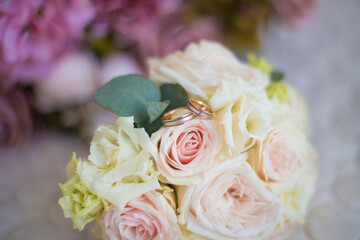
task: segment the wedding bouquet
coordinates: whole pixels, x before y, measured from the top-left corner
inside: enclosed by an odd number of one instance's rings
[[[96,129],[90,148],[90,154],[87,160],[78,159],[75,154],[67,167],[68,181],[60,186],[64,196],[59,201],[66,217],[72,218],[74,228],[82,230],[87,223],[96,219],[94,234],[100,239],[285,239],[297,225],[303,223],[307,205],[314,190],[314,183],[317,174],[315,154],[308,140],[308,118],[305,105],[299,94],[284,81],[284,75],[274,70],[265,60],[249,53],[248,64],[240,62],[227,48],[215,42],[202,41],[197,44],[192,43],[183,51],[178,51],[161,59],[157,58],[148,60],[149,79],[135,75],[117,77],[106,84],[95,93],[95,100],[101,105],[120,116],[114,123],[104,123]]]

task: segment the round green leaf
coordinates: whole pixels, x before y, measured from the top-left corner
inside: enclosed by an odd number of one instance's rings
[[[176,84],[165,84],[160,87],[161,95],[161,99],[162,101],[166,101],[166,100],[170,101],[170,105],[167,107],[165,111],[169,111],[173,109],[185,106],[188,100],[188,97],[186,92],[180,85]]]
[[[147,105],[148,101],[160,101],[160,89],[150,80],[146,78],[136,75],[125,75],[113,79],[102,87],[95,93],[94,97],[97,102],[104,107],[118,115],[125,117],[134,116],[134,121],[137,123],[142,123],[148,118]]]
[[[159,117],[161,116],[161,115],[165,110],[169,104],[169,102],[157,102],[149,101],[148,104],[147,109],[149,117],[150,123],[151,123]]]

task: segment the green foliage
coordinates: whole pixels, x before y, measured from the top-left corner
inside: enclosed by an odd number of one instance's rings
[[[118,115],[125,117],[133,116],[136,126],[143,127],[150,134],[158,130],[161,126],[161,122],[159,118],[164,111],[169,111],[175,108],[186,106],[187,100],[187,95],[184,89],[179,84],[164,84],[160,88],[149,79],[136,75],[126,75],[124,76],[116,77],[102,87],[95,93],[94,98],[102,106]]]
[[[247,61],[249,65],[255,68],[258,68],[262,73],[267,75],[271,74],[272,71],[272,67],[270,63],[264,58],[258,58],[255,54],[250,52],[250,53],[247,54]]]
[[[63,184],[59,184],[62,191],[63,195],[58,202],[62,209],[66,218],[71,218],[73,222],[73,228],[76,229],[82,230],[86,224],[90,222],[98,216],[103,210],[108,208],[109,204],[106,200],[92,193],[81,181],[79,176],[75,171],[78,160],[74,152],[71,162],[67,165],[66,170],[69,178],[67,182]]]
[[[186,92],[180,85],[176,84],[165,84],[160,87],[161,95],[161,100],[164,101],[168,100],[170,103],[168,107],[167,106],[166,111],[169,111],[173,109],[185,106],[188,100],[188,97]]]
[[[288,85],[285,83],[281,81],[277,81],[279,82],[271,82],[265,89],[267,93],[269,99],[271,99],[275,97],[281,102],[285,102],[289,100]]]
[[[279,71],[272,71],[270,75],[270,78],[271,82],[276,82],[274,83],[284,80],[284,73],[283,73]]]
[[[96,101],[102,106],[118,115],[125,117],[133,116],[136,123],[143,123],[149,116],[153,122],[155,117],[158,117],[165,110],[167,103],[149,103],[152,102],[159,102],[161,97],[160,90],[153,81],[137,75],[126,75],[115,78],[106,84],[97,91],[94,96]]]
[[[149,117],[150,123],[151,123],[159,117],[161,116],[161,115],[165,110],[169,104],[169,102],[158,102],[148,101],[147,104],[147,109]]]
[[[166,102],[164,101],[170,102],[165,111],[166,112],[176,108],[182,107],[186,105],[188,98],[186,91],[179,85],[177,84],[165,84],[160,87],[161,93],[161,101]],[[159,118],[152,122],[150,122],[148,118],[148,120],[141,124],[141,127],[144,127],[147,133],[150,135],[154,132],[156,132],[162,125],[161,121]]]

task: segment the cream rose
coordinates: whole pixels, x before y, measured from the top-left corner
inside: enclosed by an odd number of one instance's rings
[[[294,232],[296,228],[296,224],[290,223],[291,222],[286,222],[283,224],[279,224],[269,237],[265,238],[265,240],[285,240]]]
[[[239,61],[236,57],[230,50],[218,43],[202,40],[198,44],[194,43],[187,46],[185,50],[176,52],[162,59],[149,59],[149,75],[152,80],[160,84],[167,83],[177,83],[184,87],[192,97],[198,96],[203,99],[208,100],[220,84],[223,79],[240,79],[258,88],[262,89],[267,85],[269,81],[267,76],[261,73],[261,71]]]
[[[309,120],[309,116],[307,108],[304,100],[300,94],[293,88],[289,86],[288,89],[289,96],[289,100],[288,102],[291,108],[296,116],[296,120],[298,121],[298,125],[303,132],[307,133],[309,132],[309,124],[310,126]]]
[[[183,185],[192,184],[200,181],[204,172],[208,170],[213,164],[216,156],[221,148],[223,142],[220,129],[216,121],[212,120],[205,120],[195,119],[179,126],[169,127],[164,127],[152,135],[151,139],[154,145],[158,147],[158,152],[154,155],[157,168],[161,174],[160,179],[167,183]]]
[[[287,85],[287,89],[288,97],[287,101],[281,102],[275,97],[269,101],[269,110],[271,117],[271,126],[285,126],[291,129],[298,134],[304,135],[304,136],[308,134],[309,130],[309,119],[307,109],[304,101],[300,95],[296,90],[291,87]]]
[[[206,172],[203,181],[198,184],[189,186],[181,186],[177,188],[179,208],[179,223],[185,225],[187,230],[206,237],[210,239],[248,239],[258,237],[263,238],[270,234],[278,222],[282,213],[282,209],[280,199],[266,188],[259,179],[245,160],[246,155],[242,154],[240,157],[223,162]]]
[[[113,205],[111,206],[109,210],[104,213],[100,221],[100,226],[103,239],[108,240],[116,240],[120,239],[127,240],[151,240],[178,239],[180,234],[179,228],[177,224],[177,218],[174,210],[168,202],[166,198],[160,193],[155,191],[154,190],[128,202],[124,209],[122,210]]]
[[[305,149],[303,162],[304,168],[301,173],[295,181],[289,182],[270,182],[266,183],[268,188],[282,199],[283,204],[284,208],[284,213],[281,222],[288,221],[292,223],[298,223],[303,224],[305,220],[305,217],[308,204],[315,190],[315,183],[317,176],[316,155],[314,151],[311,146],[307,145]]]
[[[261,141],[265,138],[270,122],[270,116],[268,110],[268,100],[265,92],[254,91],[254,89],[248,84],[240,80],[234,81],[230,81],[224,80],[210,100],[210,105],[216,112],[216,119],[222,126],[224,131],[226,143],[229,145],[230,155],[235,156],[247,150],[254,145],[256,141]]]
[[[249,162],[260,177],[267,182],[290,182],[297,178],[304,168],[304,158],[303,154],[305,142],[298,139],[289,131],[284,129],[274,129],[269,132],[264,140],[259,144],[250,150]]]
[[[122,209],[127,202],[149,191],[160,187],[157,177],[158,173],[155,171],[152,154],[156,152],[156,148],[151,142],[149,137],[143,128],[133,128],[133,117],[120,117],[112,124],[104,124],[98,127],[90,147],[89,161],[80,161],[77,166],[77,171],[82,181],[93,193],[98,195],[107,200],[118,208]]]

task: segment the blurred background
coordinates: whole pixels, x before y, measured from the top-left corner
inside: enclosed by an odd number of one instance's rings
[[[319,175],[316,192],[310,205],[306,223],[289,238],[296,240],[360,240],[360,106],[360,0],[214,0],[210,2],[203,0],[76,0],[51,0],[2,0],[0,4],[0,239],[12,240],[67,239],[92,239],[91,226],[80,232],[72,229],[71,219],[65,219],[56,199],[62,195],[57,183],[66,181],[65,166],[74,151],[85,159],[88,155],[88,148],[94,129],[103,121],[111,121],[115,116],[95,104],[91,96],[97,88],[117,75],[135,73],[147,76],[146,59],[150,57],[160,57],[178,49],[182,49],[190,42],[206,38],[223,42],[243,59],[246,52],[253,51],[267,59],[275,68],[285,72],[286,79],[303,94],[310,110],[312,121],[311,140],[318,152]]]

